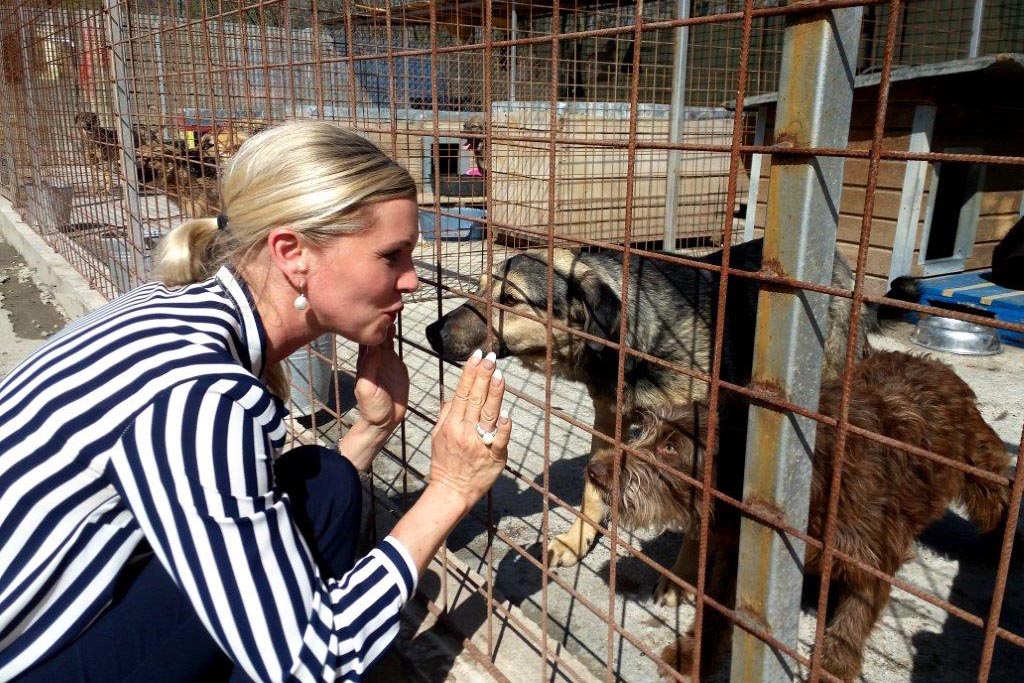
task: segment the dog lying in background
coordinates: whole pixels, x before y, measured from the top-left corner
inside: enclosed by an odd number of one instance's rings
[[[848,432],[843,453],[835,549],[892,577],[912,554],[914,540],[954,502],[960,502],[982,533],[998,530],[1008,514],[1009,488]],[[849,402],[849,424],[996,474],[1006,475],[1009,459],[1002,442],[979,413],[973,391],[947,365],[932,359],[895,352],[877,352],[855,365]],[[648,415],[636,440],[630,444],[638,454],[623,454],[619,482],[619,522],[622,527],[675,529],[694,536],[700,528],[701,492],[674,473],[681,472],[701,481],[706,437],[706,407],[696,404],[690,408]],[[888,600],[890,584],[836,557],[832,577],[834,608],[830,609],[822,652],[823,667],[843,681],[853,681],[860,671],[864,645]],[[739,515],[729,506],[717,505],[711,528],[712,569],[707,591],[730,608],[735,600]],[[814,452],[808,535],[821,541],[824,535],[836,434],[836,428],[819,423]],[[737,477],[741,493],[746,425],[744,411],[732,411],[723,416],[720,448],[715,459],[716,487],[737,498]],[[731,625],[716,609],[705,609],[701,654],[702,676],[711,672],[731,642]],[[683,674],[690,673],[694,652],[693,628],[665,652],[662,658]],[[587,474],[608,499],[615,450],[605,449],[593,459]],[[836,416],[843,386],[835,380],[823,384],[819,412],[830,417]],[[821,551],[808,546],[804,565],[809,574],[821,574]]]
[[[141,178],[145,178],[148,187],[164,194],[176,203],[184,216],[191,218],[216,216],[220,210],[220,203],[217,170],[212,156],[205,156],[201,150],[187,150],[176,144],[161,143],[141,146],[135,151]]]
[[[201,135],[199,146],[207,156],[222,162],[226,161],[234,156],[241,145],[254,134],[238,129],[221,129],[215,132],[209,132]]]
[[[547,313],[548,271],[553,270],[553,322],[595,337],[596,341],[553,327],[552,368],[557,375],[585,384],[594,404],[596,432],[613,435],[616,415],[620,410],[628,423],[635,411],[687,405],[707,396],[707,383],[634,355],[626,355],[622,406],[615,403],[620,351],[601,342],[623,343],[632,349],[671,363],[708,373],[714,358],[714,331],[718,315],[719,273],[636,256],[629,263],[629,301],[621,302],[623,267],[621,252],[577,253],[557,248],[549,265],[547,251],[520,253],[498,264],[481,279],[477,293],[506,307],[508,312],[492,306],[489,320],[483,303],[467,302],[427,327],[427,338],[434,351],[451,360],[465,360],[476,348],[496,352],[499,358],[512,356],[543,371],[547,350],[547,326],[521,314],[544,318]],[[759,283],[749,278],[729,278],[721,356],[721,378],[741,385],[750,381]],[[837,377],[844,360],[852,301],[835,297],[830,302],[828,331],[824,346],[824,376]],[[592,546],[597,530],[579,517],[567,533],[551,541],[547,561],[554,566],[575,564]],[[762,259],[762,239],[730,247],[730,267],[746,271],[759,271]],[[597,489],[586,478],[581,514],[597,523],[607,510]],[[836,253],[831,285],[851,290],[853,280],[848,264]],[[866,347],[866,322],[871,315],[863,315],[858,344]],[[624,307],[627,315],[626,338],[620,341],[620,316]],[[721,265],[721,250],[699,260]],[[605,444],[599,436],[592,437],[591,456]]]
[[[103,189],[109,193],[113,187],[113,177],[117,172],[121,147],[119,137],[115,130],[100,125],[99,115],[94,112],[81,112],[75,115],[75,125],[88,163],[101,178]],[[159,142],[160,133],[158,128],[149,126],[138,126],[132,130],[133,147],[137,148],[141,145]]]

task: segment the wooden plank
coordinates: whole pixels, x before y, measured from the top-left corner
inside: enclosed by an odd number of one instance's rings
[[[976,244],[988,242],[999,242],[1020,218],[1016,212],[999,215],[995,215],[983,216],[979,218],[975,242]]]
[[[988,242],[981,244],[975,244],[971,257],[966,260],[965,265],[965,270],[984,268],[991,268],[992,260],[992,255],[998,242]]]
[[[869,247],[866,265],[866,271],[868,275],[887,278],[888,274],[891,257],[891,250],[877,247]],[[853,267],[857,262],[857,257],[858,245],[845,242],[839,242],[837,246],[838,251],[844,256]]]
[[[899,215],[901,195],[901,191],[878,188],[875,193],[872,216],[875,218],[898,219]],[[841,213],[850,214],[863,214],[865,205],[866,193],[864,188],[853,186],[846,186],[843,190],[840,206]]]

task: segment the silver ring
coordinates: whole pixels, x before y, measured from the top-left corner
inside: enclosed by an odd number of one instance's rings
[[[476,431],[483,442],[485,446],[491,446],[497,433],[497,428],[491,431],[486,431],[478,422],[476,425]]]

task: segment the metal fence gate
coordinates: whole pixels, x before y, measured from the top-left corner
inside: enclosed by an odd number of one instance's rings
[[[1013,354],[1024,333],[1009,291],[972,304],[944,291],[908,304],[883,297],[894,278],[976,273],[990,265],[994,248],[1024,212],[1024,6],[1016,0],[781,0],[519,1],[84,0],[1,5],[0,196],[109,299],[147,279],[154,245],[181,219],[218,211],[217,174],[247,137],[277,122],[299,116],[335,120],[375,140],[417,179],[423,239],[415,254],[423,283],[400,320],[401,349],[413,381],[409,417],[373,467],[370,531],[384,533],[416,496],[429,470],[429,433],[442,401],[450,398],[457,365],[440,359],[425,337],[425,326],[463,301],[543,323],[548,338],[582,339],[605,355],[613,391],[599,399],[615,409],[602,421],[587,392],[546,353],[529,368],[505,360],[516,428],[508,469],[487,499],[454,533],[419,590],[429,609],[465,637],[464,644],[498,681],[686,681],[695,670],[663,656],[695,619],[696,652],[713,619],[727,623],[733,681],[842,680],[824,669],[828,608],[837,568],[851,567],[884,583],[890,599],[867,644],[862,675],[866,681],[1011,681],[1024,665],[1024,592],[1012,546],[1024,479],[1016,468],[994,473],[853,424],[858,327],[880,303],[998,331]],[[613,338],[595,339],[542,304],[527,312],[476,288],[479,275],[526,248],[614,254],[670,268],[695,268],[715,275],[720,309],[730,291],[752,280],[761,282],[751,381],[723,380],[724,315],[711,323],[708,365],[680,363]],[[844,552],[839,491],[850,443],[870,444],[1001,487],[1009,501],[1008,525],[987,561],[971,557],[980,540],[949,541],[949,519],[896,575]],[[674,576],[671,567],[681,535],[623,525],[617,474],[607,515],[593,520],[579,511],[592,440],[619,471],[625,459],[646,460],[654,475],[696,492],[697,527],[685,532],[694,573]],[[708,413],[701,468],[682,472],[636,448],[630,368],[640,361],[690,379]],[[291,359],[295,437],[332,443],[351,418],[355,347],[327,336]],[[742,496],[715,488],[714,464],[724,406],[750,402]],[[1015,459],[1020,456],[1024,369],[998,368],[1003,390],[981,395],[991,421]],[[833,414],[819,413],[827,312],[845,303],[851,310]],[[713,517],[739,515],[735,602],[709,593],[716,543]],[[813,446],[823,429],[834,435],[834,461],[819,535],[808,532]],[[561,568],[549,563],[554,540],[573,524],[599,532],[595,547]],[[754,238],[764,238],[764,266],[753,273],[702,256]],[[801,613],[806,553],[820,557],[821,579]],[[621,332],[631,324],[628,299],[638,286],[624,269],[619,290]],[[847,287],[831,280],[836,253],[853,266]],[[680,598],[678,606],[651,600],[659,580]],[[984,289],[985,279],[950,287]]]

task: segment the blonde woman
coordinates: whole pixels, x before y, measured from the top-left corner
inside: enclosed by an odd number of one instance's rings
[[[388,537],[362,559],[354,557],[360,519],[359,473],[366,469],[407,410],[408,373],[394,350],[394,325],[405,295],[419,286],[410,255],[418,237],[414,182],[407,173],[368,141],[327,122],[302,121],[275,127],[246,140],[223,174],[221,217],[188,221],[169,234],[160,253],[159,282],[144,285],[70,325],[0,381],[0,681],[357,681],[392,641],[398,630],[398,614],[442,540],[494,482],[505,464],[511,421],[500,411],[505,385],[492,356],[468,360],[451,403],[444,406],[433,431],[430,484]],[[360,344],[355,390],[360,416],[334,452],[309,446],[281,454],[285,434],[281,362],[297,349],[329,331]]]

